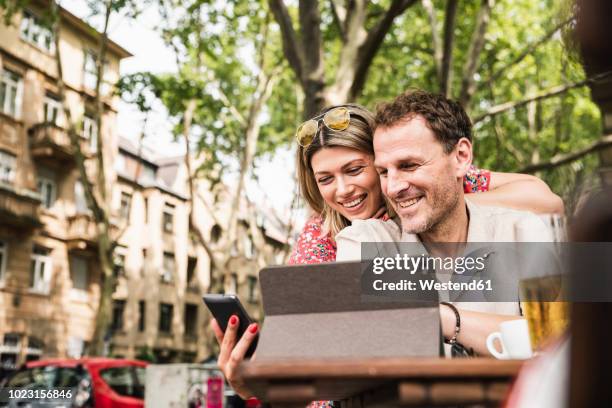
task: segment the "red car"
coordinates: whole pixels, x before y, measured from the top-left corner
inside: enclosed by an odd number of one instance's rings
[[[55,388],[72,389],[73,400],[71,406],[80,407],[109,408],[144,408],[145,382],[145,374],[146,362],[135,360],[103,358],[82,358],[80,359],[48,359],[29,362],[10,377],[3,386],[8,388],[47,389]],[[64,401],[61,405],[66,406]]]

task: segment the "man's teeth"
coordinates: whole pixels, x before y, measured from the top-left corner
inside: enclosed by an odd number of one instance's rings
[[[345,207],[349,208],[354,207],[358,205],[363,201],[365,200],[365,195],[346,203],[341,204]]]
[[[398,203],[401,208],[406,208],[411,206],[415,204],[420,198],[420,197],[418,198],[414,198],[406,201],[400,202]]]

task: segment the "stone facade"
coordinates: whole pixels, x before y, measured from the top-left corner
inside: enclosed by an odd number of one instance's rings
[[[57,77],[52,43],[37,19],[43,11],[34,6],[24,14],[15,15],[11,26],[0,24],[0,222],[0,367],[16,366],[27,360],[45,357],[75,357],[85,353],[92,335],[99,296],[99,272],[96,256],[96,227],[88,213],[73,156],[73,152],[57,102]],[[60,45],[69,105],[72,116],[82,122],[82,148],[85,153],[94,155],[95,137],[104,137],[107,161],[107,178],[112,185],[113,228],[119,236],[116,263],[117,288],[114,294],[113,329],[109,342],[111,355],[133,358],[145,353],[152,354],[161,362],[200,361],[208,356],[205,321],[209,318],[201,298],[209,282],[210,262],[206,252],[191,241],[188,221],[189,203],[186,197],[186,176],[182,158],[158,158],[117,136],[116,125],[117,98],[104,96],[103,128],[98,132],[88,117],[93,101],[91,70],[92,50],[96,49],[96,38],[91,27],[62,9]],[[237,291],[254,317],[261,317],[257,281],[258,265],[246,240],[237,247],[234,259],[236,274],[226,289]],[[119,62],[131,54],[111,41],[107,57],[103,93],[119,78]],[[278,235],[268,234],[269,250],[276,253],[283,246]],[[209,239],[214,230],[214,223],[203,214],[199,219]],[[204,184],[200,193],[210,198],[210,193]]]
[[[0,357],[2,366],[8,367],[43,356],[67,356],[81,354],[91,336],[98,298],[99,271],[95,257],[95,226],[88,215],[78,185],[78,175],[58,96],[57,76],[52,35],[39,18],[43,12],[34,1],[30,9],[13,17],[11,25],[0,24],[0,176]],[[90,27],[66,11],[61,11],[60,48],[63,61],[67,100],[73,117],[90,126],[81,133],[83,150],[88,154],[95,153],[90,148],[96,137],[104,137],[107,157],[113,157],[116,150],[115,128],[117,99],[110,96],[108,85],[119,78],[119,60],[132,55],[114,43],[110,44],[105,72],[103,129],[96,131],[88,114],[93,108],[93,98],[91,62],[97,39]]]

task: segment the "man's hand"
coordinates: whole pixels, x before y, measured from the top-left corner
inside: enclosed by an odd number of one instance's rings
[[[250,324],[241,339],[237,341],[237,332],[239,325],[239,319],[236,315],[232,315],[228,322],[227,328],[224,334],[214,318],[211,322],[211,326],[220,345],[220,350],[218,358],[218,365],[228,382],[237,394],[245,400],[253,396],[251,392],[246,386],[242,379],[237,376],[237,367],[244,359],[244,357],[258,331],[258,327],[257,323]]]

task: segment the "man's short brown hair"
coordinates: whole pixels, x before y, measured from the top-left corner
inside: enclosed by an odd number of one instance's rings
[[[416,89],[411,89],[397,97],[393,101],[378,105],[375,119],[376,127],[392,127],[402,122],[410,120],[417,116],[422,116],[439,141],[443,145],[445,153],[450,153],[461,138],[472,140],[472,124],[466,112],[460,104],[443,96]]]

